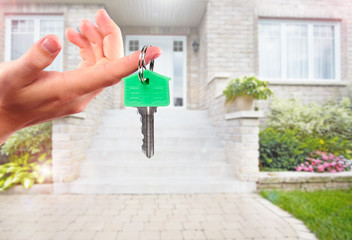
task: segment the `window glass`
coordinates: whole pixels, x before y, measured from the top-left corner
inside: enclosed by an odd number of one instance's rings
[[[54,17],[40,16],[9,16],[10,20],[7,26],[10,30],[10,35],[6,36],[10,48],[9,52],[6,57],[7,60],[14,60],[18,58],[24,54],[33,44],[33,43],[46,35],[51,34],[55,34],[61,39],[61,43],[63,43],[63,34],[64,30],[63,25],[63,20],[61,16]],[[62,50],[54,61],[46,70],[51,70],[62,71]]]
[[[334,39],[334,26],[314,25],[314,36],[313,34],[314,41],[314,77],[320,79],[333,79],[335,75],[335,64],[334,57],[335,59],[334,44],[335,46]]]
[[[177,52],[174,52],[174,60],[173,58],[174,64],[174,77],[173,81],[170,82],[174,84],[173,85],[174,89],[173,88],[174,98],[174,106],[183,106],[183,77],[184,73],[183,64],[183,52],[179,51],[175,51]]]
[[[264,77],[273,78],[277,78],[281,76],[281,41],[280,43],[281,35],[281,29],[280,24],[273,24],[269,23],[267,24],[261,24],[259,27],[259,68],[260,76]]]
[[[11,23],[11,53],[10,60],[14,60],[18,58],[23,55],[24,52],[30,48],[34,41],[34,21],[32,20],[12,20]]]
[[[287,78],[296,78],[300,79],[304,78],[308,78],[308,29],[307,25],[299,24],[288,24],[286,28],[287,52]]]
[[[300,21],[280,20],[263,20],[259,22],[259,74],[261,78],[288,79],[337,79],[339,75],[337,72],[339,67],[336,62],[339,56],[338,43],[339,39],[335,39],[338,23],[330,22]]]

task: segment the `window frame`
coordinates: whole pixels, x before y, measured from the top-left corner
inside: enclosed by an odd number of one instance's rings
[[[261,23],[279,24],[281,33],[280,38],[280,43],[281,47],[280,51],[281,63],[281,77],[278,78],[262,77],[260,75],[259,67],[258,68],[258,74],[261,79],[268,81],[272,80],[285,81],[312,82],[337,81],[341,81],[341,44],[340,21],[335,20],[323,20],[319,21],[315,20],[299,20],[277,19],[269,19],[263,18],[258,20],[258,66],[260,65],[259,58],[260,54],[260,50],[259,46],[260,42],[259,28]],[[307,25],[308,29],[308,78],[287,78],[287,41],[286,28],[287,24],[303,24]],[[314,45],[313,41],[314,35],[314,25],[334,26],[334,47],[335,77],[330,79],[314,78]]]
[[[52,15],[48,15],[42,14],[44,15],[36,14],[14,14],[12,15],[6,15],[5,18],[5,55],[4,57],[5,61],[11,61],[11,53],[12,47],[11,40],[11,31],[12,27],[11,22],[13,20],[33,20],[34,22],[34,34],[33,43],[34,43],[40,39],[40,21],[43,20],[58,20],[62,21],[63,31],[64,31],[64,16],[59,14]],[[59,69],[56,69],[56,71],[63,71],[63,57],[64,59],[63,55],[60,62],[59,63]],[[64,48],[64,41],[63,37],[58,36],[59,37],[61,41],[62,49]],[[61,50],[59,54],[63,54],[63,50]],[[64,32],[63,32],[62,36],[64,36]]]

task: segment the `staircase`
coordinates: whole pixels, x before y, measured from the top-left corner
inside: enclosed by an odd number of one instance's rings
[[[141,152],[142,138],[140,117],[134,107],[124,110],[108,110],[105,114],[97,131],[97,135],[93,140],[92,147],[88,150],[87,159],[81,166],[80,177],[75,181],[69,184],[67,188],[69,193],[100,194],[117,194],[124,193],[128,194],[169,193],[209,193],[232,192],[255,192],[255,183],[242,182],[234,179],[230,165],[226,163],[225,152],[220,140],[216,135],[215,130],[210,123],[206,111],[195,111],[180,109],[167,109],[159,108],[154,118],[155,132],[155,148],[153,157],[149,159]]]

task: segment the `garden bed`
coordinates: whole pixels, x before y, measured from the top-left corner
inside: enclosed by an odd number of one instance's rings
[[[310,191],[314,190],[335,189],[347,189],[352,187],[352,171],[347,172],[333,173],[323,173],[301,172],[260,172],[258,181],[257,182],[257,191],[264,190],[274,189],[289,190],[305,190]]]
[[[25,189],[20,185],[15,186],[9,189],[4,192],[0,192],[0,197],[1,195],[12,194],[52,194],[53,192],[53,184],[48,183],[46,184],[35,184],[29,189]]]

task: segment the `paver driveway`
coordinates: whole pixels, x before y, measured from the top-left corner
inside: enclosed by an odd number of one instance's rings
[[[39,240],[94,239],[104,240],[115,239],[120,240],[127,239],[132,240],[147,239],[154,240],[163,239],[167,240],[180,239],[188,240],[209,239],[219,240],[232,239],[316,239],[314,235],[310,233],[301,221],[297,220],[287,213],[278,208],[256,194],[176,194],[174,195],[0,195],[0,239],[12,240],[23,239]]]

